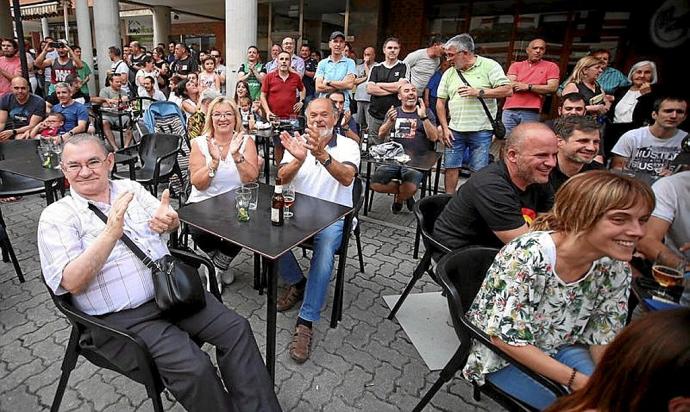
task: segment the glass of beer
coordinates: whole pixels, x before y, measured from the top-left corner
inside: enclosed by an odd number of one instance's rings
[[[293,204],[295,200],[295,189],[293,184],[290,183],[283,185],[284,209],[284,218],[289,218],[293,217],[293,212],[289,210]]]
[[[652,268],[652,276],[661,288],[659,292],[659,296],[670,300],[675,300],[675,298],[668,293],[670,289],[681,286],[683,285],[684,273],[686,266],[686,262],[683,257],[666,251],[662,251],[657,258]]]

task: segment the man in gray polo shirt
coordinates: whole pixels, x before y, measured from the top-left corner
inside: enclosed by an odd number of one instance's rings
[[[440,37],[433,36],[430,40],[427,48],[420,49],[410,53],[405,57],[404,62],[408,67],[410,71],[410,81],[416,88],[418,97],[422,97],[424,91],[429,81],[440,65],[440,58],[443,54],[443,42]]]

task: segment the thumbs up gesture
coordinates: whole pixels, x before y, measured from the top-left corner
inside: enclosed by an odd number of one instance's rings
[[[149,227],[155,232],[160,234],[174,230],[179,226],[179,221],[177,212],[170,208],[170,194],[168,189],[165,189],[162,195],[160,204],[149,223]]]

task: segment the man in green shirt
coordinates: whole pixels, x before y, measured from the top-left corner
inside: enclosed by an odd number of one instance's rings
[[[77,74],[80,80],[81,84],[80,91],[85,95],[89,96],[89,91],[88,82],[91,78],[92,72],[87,62],[82,61],[83,67],[77,70]],[[73,51],[77,57],[81,60],[82,56],[81,49],[78,45],[73,48]]]
[[[475,172],[486,166],[489,160],[489,151],[493,134],[493,128],[479,100],[483,98],[494,118],[497,113],[497,99],[512,95],[511,84],[500,65],[496,61],[476,55],[474,42],[470,34],[464,33],[449,39],[444,46],[446,57],[454,66],[443,74],[438,89],[437,112],[442,131],[441,137],[446,147],[444,156],[446,193],[455,193],[458,181],[459,169],[462,165],[465,152],[469,148],[470,159],[469,170]],[[459,72],[461,72],[466,81],[460,79]],[[448,112],[445,108],[448,101]],[[450,123],[446,120],[450,117]]]

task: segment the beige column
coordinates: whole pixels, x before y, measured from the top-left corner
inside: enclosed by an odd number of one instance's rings
[[[99,87],[104,87],[105,79],[112,63],[109,58],[108,53],[108,48],[112,46],[121,47],[119,9],[119,4],[117,0],[98,0],[94,2],[93,18],[94,22],[96,47],[97,53],[99,73]]]
[[[164,43],[167,47],[171,23],[171,11],[170,7],[164,6],[152,6],[153,18],[153,44],[154,48],[158,43]]]
[[[94,69],[92,34],[89,8],[88,4],[88,0],[76,0],[76,14],[78,43],[82,51],[82,60],[87,63],[92,70]],[[90,93],[96,95],[98,91],[95,80],[95,72],[88,81],[88,85]]]
[[[49,25],[48,20],[46,17],[42,17],[40,21],[41,21],[42,34],[43,40],[46,37],[50,36]]]
[[[238,68],[245,61],[247,48],[252,45],[256,45],[257,35],[257,29],[258,9],[256,0],[225,0],[225,49],[224,53],[226,64],[226,94],[231,95],[234,91]]]

